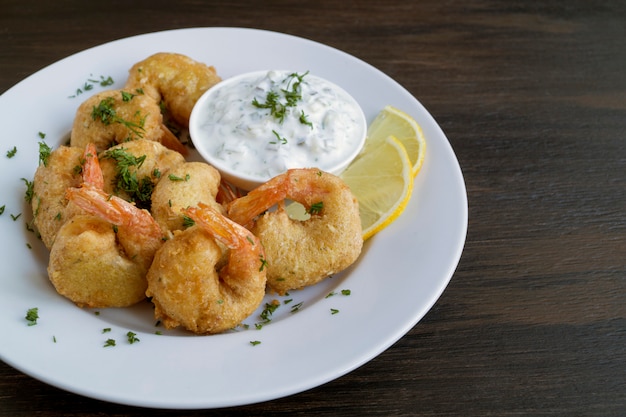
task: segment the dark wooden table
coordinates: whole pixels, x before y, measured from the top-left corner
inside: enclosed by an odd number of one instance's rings
[[[599,416],[626,416],[626,2],[614,0],[595,2],[584,0],[548,1],[325,1],[292,3],[284,1],[109,1],[105,2],[0,0],[0,92],[41,68],[78,51],[119,38],[166,29],[203,26],[255,27],[301,36],[339,48],[378,67],[412,92],[438,120],[456,153],[465,176],[469,201],[469,229],[464,252],[452,281],[436,305],[419,324],[383,354],[348,375],[307,392],[261,404],[223,410],[183,412],[141,409],[92,400],[46,385],[0,363],[0,416],[101,416],[298,415],[318,413],[332,415],[524,416],[528,415]],[[12,123],[1,115],[2,124]]]

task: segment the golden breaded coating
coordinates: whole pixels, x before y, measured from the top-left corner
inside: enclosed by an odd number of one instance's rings
[[[70,145],[83,148],[89,143],[95,144],[99,152],[117,144],[139,139],[144,139],[159,142],[180,152],[185,148],[164,125],[159,103],[149,96],[144,94],[133,94],[124,90],[108,90],[96,94],[85,100],[78,108],[76,112],[71,133]]]
[[[163,102],[173,119],[182,126],[188,127],[190,114],[194,105],[201,95],[221,80],[214,67],[196,61],[182,54],[164,52],[155,54],[136,64],[129,70],[129,77],[124,88],[130,91],[141,90],[147,95],[152,97],[157,103]]]
[[[361,252],[363,242],[358,203],[348,186],[337,176],[312,168],[310,169],[293,169],[272,179],[246,195],[229,204],[228,209],[228,216],[240,224],[251,225],[250,229],[261,241],[266,252],[268,285],[280,294],[314,284],[331,275],[340,272],[355,262]],[[289,199],[302,204],[310,215],[309,220],[295,220],[290,218],[284,208],[284,199]],[[276,204],[279,204],[275,211],[265,211]],[[253,218],[261,214],[254,223]]]
[[[58,233],[51,249],[48,271],[49,277],[57,291],[80,306],[95,307],[122,307],[131,305],[145,298],[145,291],[147,287],[146,275],[156,251],[163,244],[163,235],[158,225],[147,211],[139,209],[132,204],[115,196],[111,196],[92,184],[84,183],[80,188],[68,188],[66,195],[68,199],[87,214],[78,214],[65,223]]]
[[[34,225],[40,234],[43,242],[47,248],[51,248],[58,230],[63,226],[64,222],[75,214],[77,210],[70,205],[65,197],[65,192],[68,187],[77,187],[82,183],[81,168],[81,163],[83,156],[83,149],[75,147],[61,146],[50,153],[45,164],[40,164],[35,173],[33,183],[33,196],[31,203],[34,219]]]
[[[191,208],[185,211],[197,224],[183,231],[176,231],[173,238],[167,241],[157,252],[147,276],[148,284],[147,294],[155,304],[155,317],[168,328],[180,326],[199,334],[219,333],[233,328],[255,311],[262,301],[265,294],[266,276],[263,266],[263,250],[259,240],[243,227],[229,220],[208,205],[200,204],[198,208]],[[225,259],[220,244],[228,248]]]
[[[132,305],[145,298],[146,282],[145,277],[149,263],[139,262],[123,256],[118,244],[116,234],[111,224],[92,215],[76,215],[61,227],[51,251],[48,271],[49,277],[57,292],[82,307],[123,307]]]
[[[185,162],[184,155],[169,149],[157,142],[141,139],[120,144],[108,149],[100,154],[100,163],[104,178],[104,190],[110,194],[117,195],[126,200],[135,202],[140,208],[149,208],[150,200],[154,186],[162,179],[166,177],[169,170],[176,166]]]
[[[211,205],[223,214],[224,208],[216,202],[216,197],[220,183],[220,173],[209,164],[202,162],[185,162],[170,169],[165,177],[157,183],[152,194],[151,213],[164,231],[182,230],[184,226],[184,216],[182,210],[191,206],[195,206],[200,202]]]

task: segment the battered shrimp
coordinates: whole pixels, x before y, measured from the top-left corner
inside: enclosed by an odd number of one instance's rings
[[[79,188],[68,188],[66,197],[89,214],[77,214],[62,226],[51,249],[48,270],[49,277],[57,292],[82,307],[123,307],[132,305],[145,298],[145,293],[147,286],[146,275],[156,251],[162,244],[162,232],[149,213],[117,197],[109,195],[91,184],[85,184]]]
[[[163,119],[158,102],[150,96],[133,91],[121,90],[109,90],[94,95],[83,102],[78,108],[75,115],[70,140],[70,145],[78,147],[85,147],[87,143],[94,143],[99,151],[104,150],[115,144],[142,138],[159,142],[170,148],[182,153],[188,152],[186,147],[180,143],[173,133],[163,124]]]
[[[224,214],[224,208],[216,202],[216,197],[220,183],[220,173],[209,164],[201,162],[186,162],[176,166],[168,171],[166,176],[157,183],[152,194],[152,200],[151,213],[164,231],[183,230],[185,221],[182,209],[196,205],[199,201],[207,204]]]
[[[83,182],[91,183],[101,188],[103,179],[97,160],[95,147],[90,143],[85,149],[75,147],[61,146],[50,153],[48,157],[44,157],[45,162],[40,164],[35,173],[33,183],[33,197],[31,201],[31,205],[34,217],[34,225],[38,231],[45,246],[50,249],[59,230],[67,220],[80,211],[65,198],[66,188],[79,186]]]
[[[256,310],[262,301],[265,293],[266,279],[263,248],[257,238],[246,229],[223,216],[208,205],[200,203],[198,207],[185,210],[186,215],[193,219],[196,225],[185,230],[176,232],[175,237],[167,241],[157,253],[147,276],[148,282],[147,294],[155,304],[155,317],[168,328],[180,326],[199,334],[210,334],[222,332],[234,327]],[[229,248],[225,256],[217,241]]]
[[[125,88],[130,91],[141,90],[154,99],[158,103],[163,102],[173,119],[182,126],[188,127],[191,111],[196,102],[203,93],[222,79],[217,74],[215,68],[196,61],[184,55],[173,53],[157,53],[134,65],[129,72],[129,76]]]
[[[162,179],[166,178],[169,170],[176,166],[185,162],[183,155],[156,142],[142,139],[117,145],[105,151],[100,154],[100,162],[105,180],[104,191],[118,196],[128,201],[132,201],[141,208],[149,209],[151,204],[151,196],[155,185]]]
[[[293,169],[272,179],[246,195],[229,204],[228,209],[229,217],[240,224],[247,225],[250,229],[261,241],[266,252],[268,285],[280,295],[290,290],[312,285],[333,274],[343,270],[352,264],[360,254],[363,242],[358,203],[347,185],[337,176],[315,169]],[[310,215],[310,219],[302,221],[291,219],[285,210],[284,202],[285,198],[301,203]],[[274,205],[278,205],[276,211],[266,211]],[[257,220],[253,218],[262,213]]]

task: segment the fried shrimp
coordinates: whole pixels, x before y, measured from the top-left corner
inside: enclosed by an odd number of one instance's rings
[[[166,178],[169,170],[176,166],[185,162],[183,155],[156,142],[143,139],[120,144],[108,149],[100,154],[100,162],[105,180],[104,191],[135,203],[138,207],[150,209],[151,197],[154,187],[161,179]]]
[[[330,275],[341,271],[353,264],[360,254],[363,245],[361,225],[357,201],[346,184],[337,176],[315,169],[293,169],[274,178],[242,197],[229,204],[228,210],[229,217],[240,224],[246,225],[261,240],[266,253],[268,285],[279,294],[283,294],[287,291],[315,284]],[[310,215],[310,219],[302,221],[291,219],[285,209],[285,198],[301,203]],[[274,205],[278,205],[275,211],[266,211]]]
[[[70,146],[85,147],[87,143],[94,143],[99,152],[116,144],[143,138],[161,143],[170,148],[182,153],[187,152],[185,146],[180,143],[176,137],[164,124],[159,104],[150,96],[124,90],[109,90],[94,95],[83,102],[76,111],[70,138]]]
[[[198,207],[185,210],[186,215],[193,219],[196,225],[177,233],[158,250],[147,276],[148,284],[147,296],[151,297],[155,307],[155,317],[168,328],[180,326],[199,334],[211,334],[226,331],[236,326],[258,308],[265,294],[266,278],[263,249],[257,238],[245,228],[231,221],[208,205],[200,203]],[[228,248],[225,255],[217,242]]]
[[[162,232],[149,213],[117,197],[109,195],[91,184],[84,184],[79,188],[68,188],[67,198],[89,214],[77,214],[62,226],[51,249],[48,270],[48,275],[57,292],[82,307],[123,307],[132,305],[145,298],[145,291],[147,287],[146,275],[156,251],[162,244]]]
[[[224,208],[216,202],[216,197],[220,184],[220,173],[209,164],[201,162],[186,162],[176,166],[168,171],[166,176],[157,183],[152,194],[152,200],[151,213],[164,231],[182,230],[185,226],[185,217],[181,209],[193,206],[200,202],[210,205],[217,210],[224,214]]]
[[[58,231],[65,222],[79,211],[75,206],[71,205],[65,197],[66,188],[79,186],[82,182],[88,182],[101,187],[103,179],[97,160],[95,147],[91,144],[84,149],[76,147],[61,146],[50,153],[45,162],[40,164],[35,173],[33,183],[33,197],[31,201],[32,210],[34,215],[34,225],[38,231],[45,246],[50,250]]]
[[[217,74],[215,68],[196,61],[184,55],[173,53],[157,53],[136,64],[130,69],[125,88],[130,91],[135,91],[139,89],[159,103],[163,102],[173,119],[182,126],[188,127],[191,111],[196,102],[203,93],[222,79]]]

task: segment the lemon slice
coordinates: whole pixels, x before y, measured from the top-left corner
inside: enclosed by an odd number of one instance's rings
[[[400,110],[388,105],[381,111],[370,125],[368,129],[368,136],[363,153],[366,153],[380,145],[388,136],[392,135],[396,137],[404,146],[411,162],[413,176],[417,175],[423,163],[426,147],[426,142],[421,127],[411,116]]]
[[[412,164],[405,148],[401,142],[393,136],[388,136],[375,147],[369,149],[363,153],[344,170],[340,176],[349,187],[359,202],[359,207],[364,240],[385,228],[403,212],[410,198],[413,186],[413,179]]]

